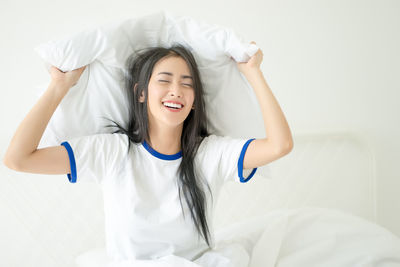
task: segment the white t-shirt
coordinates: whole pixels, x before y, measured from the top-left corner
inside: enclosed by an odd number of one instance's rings
[[[127,155],[129,137],[119,133],[104,133],[74,138],[62,143],[68,152],[72,172],[66,175],[71,183],[82,182],[94,182],[102,187],[104,201],[106,246],[108,255],[111,261],[120,261],[132,259],[155,259],[171,254],[193,260],[198,257],[209,248],[203,238],[199,236],[192,220],[183,193],[181,196],[184,209],[184,217],[181,209],[178,190],[178,168],[182,158],[181,152],[173,155],[168,155],[160,153],[151,148],[148,143],[144,142],[140,144],[131,143],[131,149]],[[222,136],[210,135],[203,140],[195,157],[194,166],[199,166],[194,170],[205,178],[212,191],[214,203],[209,199],[209,192],[207,187],[203,185],[203,189],[207,198],[207,218],[211,236],[211,245],[215,246],[214,241],[212,222],[213,212],[220,189],[226,181],[245,182],[250,180],[258,168],[243,171],[243,161],[245,152],[249,144],[254,139],[244,139]]]

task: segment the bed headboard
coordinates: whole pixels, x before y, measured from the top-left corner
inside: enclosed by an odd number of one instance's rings
[[[308,206],[339,209],[359,216],[376,223],[376,193],[375,160],[373,151],[366,137],[360,133],[342,132],[316,132],[312,133],[301,133],[293,135],[294,147],[289,154],[269,164],[272,178],[268,179],[255,175],[248,183],[229,182],[223,187],[217,204],[214,222],[216,229],[233,221],[238,221],[276,209],[283,208],[296,208]]]

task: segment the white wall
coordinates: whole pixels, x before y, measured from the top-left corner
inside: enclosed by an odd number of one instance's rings
[[[377,187],[378,223],[400,236],[400,175],[397,167],[400,148],[400,109],[399,100],[400,54],[397,50],[400,46],[400,1],[388,1],[334,0],[328,1],[309,0],[287,1],[254,0],[242,1],[120,1],[93,1],[48,1],[2,1],[0,11],[0,59],[0,72],[2,84],[0,110],[2,127],[0,141],[1,157],[5,153],[7,146],[19,124],[33,105],[36,98],[34,87],[49,80],[49,76],[33,48],[43,42],[115,19],[134,17],[166,9],[177,15],[188,15],[204,21],[232,28],[247,39],[256,41],[263,51],[264,60],[261,66],[267,81],[283,110],[293,133],[311,130],[346,130],[359,132],[367,136],[376,153],[377,169]],[[60,179],[66,179],[64,175],[56,177]],[[4,172],[0,176],[10,175]],[[32,179],[39,177],[32,174]]]

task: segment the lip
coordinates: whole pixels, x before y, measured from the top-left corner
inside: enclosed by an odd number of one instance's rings
[[[175,109],[167,107],[168,106],[163,105],[166,109],[172,112],[180,112],[183,108],[183,107],[179,109]]]
[[[181,102],[170,100],[165,100],[167,101],[162,101],[162,103],[167,102],[176,104],[180,104],[183,108],[184,106]]]
[[[172,112],[178,112],[182,110],[184,106],[181,102],[169,100],[165,101],[162,101],[162,105],[168,110]],[[164,103],[167,103],[165,102],[179,104],[182,106],[180,109],[176,109],[170,108],[164,105]]]

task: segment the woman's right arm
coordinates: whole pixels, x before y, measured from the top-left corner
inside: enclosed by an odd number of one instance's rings
[[[17,171],[34,173],[51,174],[65,174],[70,173],[70,165],[67,150],[62,146],[55,146],[37,149],[38,145],[50,119],[59,104],[68,91],[78,80],[85,67],[64,73],[53,66],[51,70],[52,77],[52,81],[47,89],[21,123],[17,129],[11,141],[2,162],[8,167]]]
[[[6,155],[3,160],[4,164],[9,168],[15,170],[19,172],[24,172],[42,174],[67,174],[71,172],[70,164],[68,154],[64,146],[52,146],[47,148],[38,149],[23,160],[9,161]]]

